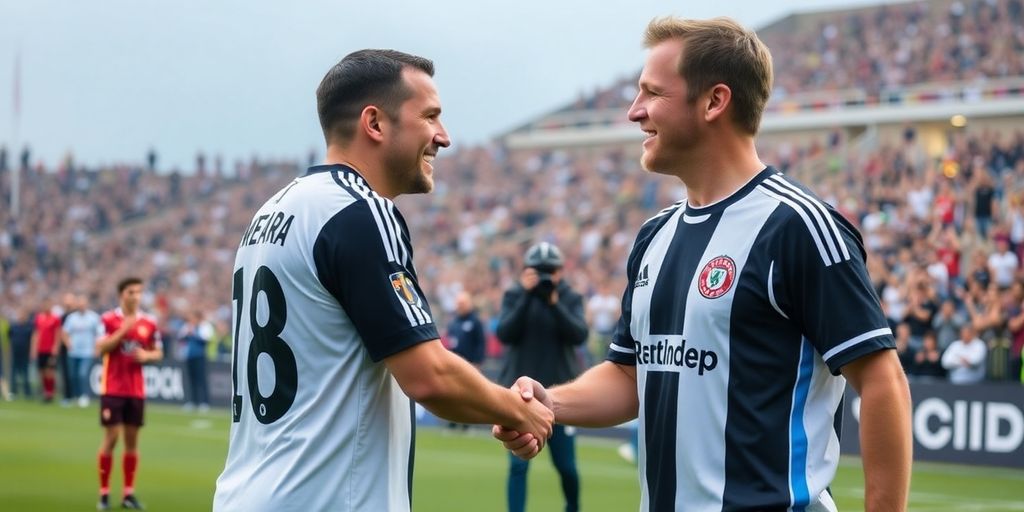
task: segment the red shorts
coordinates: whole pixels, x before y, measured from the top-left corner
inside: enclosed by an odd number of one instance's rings
[[[141,427],[144,423],[144,399],[136,398],[104,395],[100,397],[100,424],[105,427],[123,424]]]

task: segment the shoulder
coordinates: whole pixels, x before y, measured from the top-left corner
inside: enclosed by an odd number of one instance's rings
[[[158,320],[156,316],[150,313],[146,312],[141,312],[140,310],[139,315],[139,319],[155,326],[158,324]]]
[[[684,198],[661,210],[655,215],[648,219],[642,224],[637,236],[637,243],[649,238],[668,222],[674,214],[684,207],[687,199]]]
[[[504,293],[504,297],[507,299],[515,299],[523,295],[525,291],[522,286],[517,283],[516,284],[507,289]]]
[[[777,236],[783,247],[803,251],[809,248],[820,256],[824,265],[829,266],[849,260],[858,253],[863,257],[861,236],[855,227],[834,208],[797,181],[779,173],[769,176],[757,186],[758,191],[778,201],[779,206],[769,219],[766,228]]]
[[[389,223],[385,222],[379,211],[367,199],[360,199],[339,210],[322,225],[316,235],[313,245],[313,257],[317,265],[331,267],[339,263],[338,258],[343,257],[346,261],[359,260],[377,256],[379,246],[391,250],[394,227]],[[386,251],[389,257],[392,252]]]

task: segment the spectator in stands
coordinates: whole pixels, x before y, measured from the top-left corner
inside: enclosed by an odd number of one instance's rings
[[[69,386],[72,397],[77,398],[79,407],[88,407],[90,394],[89,385],[89,374],[95,357],[96,341],[102,337],[105,333],[99,314],[88,308],[88,298],[83,294],[74,297],[72,308],[65,317],[62,326],[62,335],[64,342],[68,348]]]
[[[1024,371],[1022,363],[1022,352],[1024,352],[1024,302],[1018,301],[1009,308],[1007,327],[1011,341],[1009,351],[1009,375],[1011,379],[1021,375]]]
[[[950,344],[958,338],[961,328],[967,321],[963,314],[956,309],[956,305],[952,299],[948,299],[943,301],[939,310],[933,319],[931,329],[935,335],[939,352],[946,350]]]
[[[973,203],[973,211],[978,230],[982,237],[988,237],[990,227],[992,222],[994,210],[996,209],[995,196],[996,191],[993,185],[991,177],[987,169],[983,158],[979,157],[975,157],[974,171],[975,178]]]
[[[987,355],[987,349],[984,342],[978,337],[974,328],[969,324],[962,327],[960,338],[952,343],[942,355],[942,365],[948,372],[950,382],[956,384],[971,384],[983,381],[985,376],[985,362]]]
[[[942,353],[938,348],[936,337],[934,331],[930,331],[924,336],[922,349],[915,354],[910,373],[916,378],[935,379],[945,379],[947,373],[945,369],[942,365]]]
[[[561,251],[551,243],[541,242],[530,247],[524,256],[524,267],[517,282],[504,293],[497,331],[498,339],[509,348],[499,382],[509,387],[521,376],[530,376],[548,387],[570,381],[582,373],[574,349],[586,341],[587,329],[582,298],[563,278],[564,259]],[[567,512],[576,512],[579,508],[579,477],[576,465],[574,428],[555,424],[548,446],[554,464],[559,474]],[[530,461],[509,454],[510,467],[507,485],[508,512],[521,512],[525,510],[527,491],[527,477]]]
[[[894,331],[895,335],[896,350],[901,366],[906,374],[911,374],[914,366],[914,361],[917,351],[910,346],[910,326],[906,323],[899,323]]]
[[[1010,250],[1008,238],[1000,238],[996,240],[996,251],[989,256],[987,261],[990,274],[998,286],[1003,289],[1008,288],[1014,281],[1019,265],[1019,261],[1016,254]]]
[[[907,300],[907,311],[904,320],[910,329],[910,347],[916,351],[922,347],[924,334],[931,328],[934,315],[938,308],[932,297],[934,290],[926,274],[918,274],[911,278],[912,282],[908,285]]]
[[[985,291],[976,290],[966,295],[964,302],[970,321],[969,322],[974,330],[984,342],[989,343],[1002,333],[1006,321],[1003,310],[1003,300],[997,287],[994,283]]]

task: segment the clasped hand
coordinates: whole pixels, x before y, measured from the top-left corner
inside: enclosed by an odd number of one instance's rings
[[[538,382],[526,376],[519,378],[510,388],[519,394],[531,412],[530,417],[520,431],[514,428],[496,425],[492,426],[492,435],[502,443],[506,449],[521,459],[528,460],[540,453],[551,434],[554,420],[553,403],[546,389]],[[536,426],[540,429],[534,430],[530,422],[534,419],[541,421]]]

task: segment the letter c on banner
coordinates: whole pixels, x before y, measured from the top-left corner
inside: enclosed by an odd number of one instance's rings
[[[941,449],[949,443],[952,437],[952,429],[948,424],[952,419],[952,410],[946,402],[938,398],[928,398],[919,404],[913,415],[913,429],[916,440],[925,448],[932,450]],[[942,425],[934,431],[930,430],[928,424],[931,417],[938,417]]]

